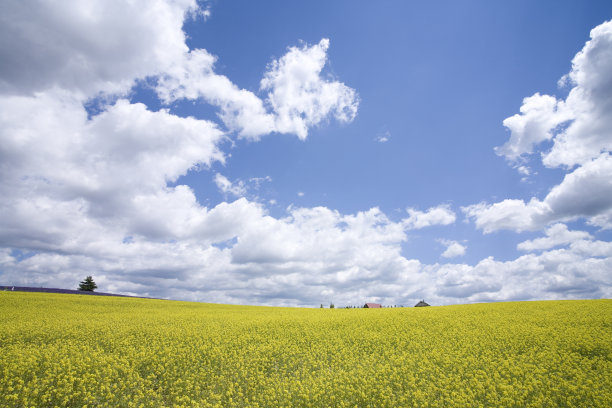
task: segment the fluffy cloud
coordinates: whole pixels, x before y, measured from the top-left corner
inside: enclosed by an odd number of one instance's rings
[[[503,125],[510,130],[511,134],[510,140],[502,146],[495,149],[496,153],[514,161],[518,160],[523,155],[533,153],[533,147],[544,141],[549,140],[553,138],[553,131],[557,126],[571,118],[564,106],[563,102],[558,101],[554,96],[536,94],[532,96],[524,99],[523,104],[520,109],[520,113],[508,118],[503,121]]]
[[[610,154],[605,153],[597,158],[584,164],[573,172],[565,176],[564,180],[558,185],[554,187],[546,197],[545,202],[552,208],[555,219],[573,219],[585,216],[590,224],[604,228],[612,228],[612,181],[612,158]]]
[[[550,212],[550,208],[535,198],[526,204],[523,200],[513,199],[507,199],[497,203],[492,204],[482,203],[472,205],[462,208],[463,212],[469,217],[474,219],[477,228],[482,229],[484,233],[490,233],[502,229],[507,229],[519,232],[540,228],[542,223],[540,220],[544,219]]]
[[[103,236],[79,253],[43,252],[19,258],[19,254],[4,251],[2,259],[3,278],[15,283],[71,287],[88,271],[94,271],[101,290],[144,295],[217,302],[281,305],[316,305],[332,301],[338,305],[359,304],[365,300],[374,300],[389,304],[413,304],[422,297],[435,304],[534,299],[556,299],[561,292],[565,298],[595,298],[611,296],[612,243],[576,239],[568,248],[544,251],[539,254],[528,254],[507,262],[499,262],[489,257],[473,266],[462,264],[425,265],[400,255],[404,237],[402,224],[390,221],[377,209],[350,215],[343,215],[325,208],[293,208],[285,219],[271,218],[255,204],[242,199],[232,203],[226,203],[210,210],[210,218],[204,223],[209,229],[216,223],[218,233],[215,240],[225,245],[203,245],[197,240],[182,240],[178,242],[155,242],[137,237],[123,242]]]
[[[606,229],[612,228],[612,161],[612,155],[605,153],[595,159],[588,162],[565,176],[562,182],[551,189],[543,201],[533,197],[529,202],[516,199],[509,199],[493,204],[482,203],[462,208],[466,215],[474,219],[477,227],[488,233],[502,229],[513,230],[517,232],[540,229],[553,222],[574,220],[580,218],[586,218],[589,224]]]
[[[612,20],[594,28],[591,32],[591,39],[572,61],[572,69],[567,78],[568,82],[574,85],[565,101],[567,108],[571,112],[573,121],[556,135],[552,149],[543,155],[543,163],[549,167],[579,165],[596,157],[602,152],[612,152],[612,138],[610,130],[612,126]]]
[[[60,247],[72,235],[85,234],[84,228],[100,234],[99,228],[126,229],[129,233],[155,237],[167,234],[178,236],[188,234],[201,211],[190,189],[185,186],[167,187],[167,183],[174,181],[190,169],[209,165],[214,161],[223,161],[224,157],[217,146],[223,136],[213,123],[187,118],[180,118],[163,111],[151,112],[143,105],[120,100],[103,113],[89,120],[83,107],[72,98],[43,94],[36,97],[14,97],[0,98],[0,137],[3,142],[0,147],[1,206],[4,216],[0,224],[5,245],[24,245]]]
[[[521,113],[506,119],[503,124],[511,131],[510,139],[503,146],[496,148],[496,152],[512,161],[519,162],[543,141],[552,140],[552,148],[542,153],[542,163],[549,167],[560,167],[571,169],[560,184],[552,188],[543,200],[534,197],[528,202],[515,199],[508,199],[494,204],[482,203],[465,207],[464,212],[486,233],[501,229],[520,231],[540,229],[551,223],[585,218],[589,224],[606,229],[612,228],[612,159],[610,155],[612,141],[612,22],[606,22],[591,30],[591,39],[573,59],[571,72],[560,82],[571,84],[572,88],[565,100],[559,100],[553,96],[536,94],[524,100]],[[516,165],[520,171],[526,166]]]
[[[319,262],[326,261],[326,265],[336,265],[344,263],[350,258],[359,264],[360,259],[364,264],[381,262],[387,259],[380,254],[388,254],[387,244],[397,244],[406,238],[400,223],[391,223],[386,216],[376,208],[353,215],[344,215],[324,207],[290,209],[289,216],[282,220],[267,219],[252,224],[253,228],[240,236],[237,244],[233,249],[233,253],[240,262],[263,262],[267,263],[288,262],[310,262],[315,259]]]
[[[409,217],[403,220],[404,227],[408,229],[419,229],[435,225],[448,225],[454,223],[456,219],[455,213],[446,205],[442,205],[430,208],[425,212],[409,208],[407,210]]]
[[[201,98],[207,102],[221,108],[220,116],[224,123],[230,130],[238,132],[240,136],[256,139],[275,130],[274,116],[266,111],[263,101],[253,93],[239,88],[226,77],[215,73],[213,68],[217,58],[205,50],[199,49],[188,52],[176,59],[174,64],[168,68],[158,80],[156,88],[157,94],[167,104],[178,99],[189,99],[193,100]]]
[[[329,81],[321,78],[321,72],[326,62],[326,53],[329,46],[329,39],[322,39],[319,43],[310,47],[304,46],[300,48],[291,47],[286,55],[271,63],[261,82],[261,90],[269,91],[267,100],[276,114],[276,131],[283,133],[295,133],[302,139],[306,139],[308,127],[318,124],[330,115],[342,122],[352,121],[357,113],[358,103],[356,92],[339,81]]]
[[[510,140],[502,146],[497,148],[496,152],[511,160],[516,160],[522,155],[532,153],[534,147],[547,140],[554,141],[551,150],[543,153],[542,158],[545,165],[551,167],[580,165],[612,149],[610,130],[612,126],[612,20],[594,28],[591,32],[591,39],[573,59],[571,72],[562,79],[561,84],[569,83],[573,86],[565,100],[559,100],[553,96],[536,94],[524,99],[520,113],[504,120],[504,124],[511,132]]]
[[[442,257],[447,258],[451,258],[464,255],[466,251],[466,246],[462,245],[455,241],[442,240],[441,242],[448,247],[446,249],[441,255]]]
[[[530,251],[554,248],[555,247],[570,244],[576,241],[592,239],[592,236],[588,233],[584,231],[569,231],[566,225],[561,223],[550,226],[546,231],[546,237],[522,242],[517,245],[517,249],[525,251]]]
[[[227,77],[214,73],[214,64],[217,58],[201,49],[191,51],[183,56],[160,77],[156,89],[159,96],[166,103],[179,99],[202,99],[221,108],[221,119],[230,130],[238,132],[239,136],[257,140],[263,135],[273,132],[297,134],[300,139],[306,139],[309,128],[318,124],[328,117],[333,117],[341,122],[349,122],[354,119],[358,108],[358,100],[356,92],[342,83],[323,79],[321,73],[327,59],[326,54],[330,41],[324,38],[320,43],[312,46],[291,47],[285,56],[271,62],[261,81],[261,91],[267,91],[267,98],[265,102],[252,92],[238,88]],[[265,106],[269,106],[272,112],[268,112]]]
[[[68,89],[86,98],[98,92],[111,93],[125,93],[130,89],[136,79],[157,74],[168,66],[169,61],[177,61],[187,50],[182,25],[185,16],[197,10],[196,0],[140,0],[128,2],[118,2],[101,0],[83,1],[26,1],[3,2],[0,15],[0,92],[24,95],[54,89]]]
[[[562,293],[564,298],[606,298],[612,295],[610,287],[612,280],[608,271],[612,264],[612,258],[609,251],[602,257],[601,249],[612,249],[611,243],[596,241],[594,245],[585,246],[584,250],[572,245],[571,248],[546,251],[538,255],[528,254],[511,261],[500,262],[490,258],[485,259],[474,266],[464,265],[436,265],[427,267],[429,273],[434,274],[436,291],[433,295],[445,299],[465,299],[471,302],[536,299],[557,299]]]

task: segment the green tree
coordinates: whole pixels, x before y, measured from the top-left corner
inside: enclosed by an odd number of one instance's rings
[[[87,276],[85,280],[80,282],[79,286],[79,290],[82,291],[89,291],[93,292],[97,287],[97,286],[92,277],[93,276]]]

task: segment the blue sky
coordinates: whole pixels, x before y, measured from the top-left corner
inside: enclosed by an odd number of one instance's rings
[[[425,297],[435,305],[484,301],[610,297],[612,290],[612,192],[611,181],[612,111],[608,87],[612,82],[612,5],[605,1],[483,2],[284,2],[156,0],[153,7],[146,2],[67,2],[60,7],[34,1],[2,5],[0,95],[4,113],[0,120],[4,221],[0,221],[0,284],[71,287],[92,273],[102,291],[201,301],[253,304],[311,306],[332,301],[339,305],[378,301],[389,304],[409,304]]]

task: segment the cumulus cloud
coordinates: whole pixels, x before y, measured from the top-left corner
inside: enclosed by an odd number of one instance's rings
[[[188,99],[195,100],[201,98],[207,102],[221,108],[220,116],[226,126],[233,131],[237,131],[240,136],[256,139],[275,130],[274,116],[266,111],[263,101],[252,92],[239,88],[226,77],[215,73],[213,68],[217,58],[201,48],[184,54],[159,77],[156,89],[158,95],[166,104],[181,99]]]
[[[552,148],[541,153],[543,165],[550,167],[562,167],[568,171],[561,183],[553,187],[543,200],[534,197],[529,200],[507,199],[494,204],[482,203],[464,207],[464,212],[475,221],[477,227],[487,233],[501,229],[508,229],[516,231],[537,230],[550,224],[584,218],[591,225],[607,229],[612,228],[612,161],[610,154],[612,142],[612,21],[608,21],[591,30],[591,39],[573,59],[571,71],[559,82],[573,86],[566,99],[562,100],[552,96],[536,94],[524,99],[520,114],[507,118],[503,123],[511,132],[510,140],[502,146],[495,149],[497,153],[514,162],[520,173],[529,176],[529,169],[519,163],[544,141],[552,141]]]
[[[513,230],[517,232],[540,229],[553,222],[574,220],[580,218],[586,218],[589,224],[606,229],[612,228],[612,161],[612,155],[605,153],[595,159],[588,162],[565,176],[562,182],[551,189],[543,201],[534,197],[528,202],[516,199],[508,199],[493,204],[481,203],[461,208],[466,214],[475,221],[477,227],[488,233],[502,229]]]
[[[230,303],[251,303],[277,305],[313,305],[332,300],[338,305],[353,305],[372,299],[388,304],[412,304],[423,297],[433,304],[539,299],[569,298],[598,298],[611,296],[612,243],[589,240],[575,240],[568,248],[549,250],[536,254],[528,254],[507,262],[487,258],[473,266],[464,264],[441,264],[427,265],[401,256],[401,244],[405,238],[402,225],[391,221],[376,208],[347,216],[323,207],[291,209],[285,219],[272,218],[255,204],[241,199],[233,203],[226,203],[210,210],[215,219],[206,220],[207,230],[217,225],[215,242],[226,242],[223,246],[203,245],[196,240],[157,242],[136,237],[127,243],[105,237],[106,242],[94,241],[96,245],[77,253],[43,252],[19,260],[15,254],[5,252],[2,260],[3,278],[15,284],[24,283],[47,286],[51,283],[67,287],[74,285],[85,271],[95,270],[97,283],[105,290],[146,295]]]
[[[100,0],[83,2],[38,0],[2,2],[0,17],[0,92],[21,95],[27,95],[53,89],[67,89],[79,94],[83,98],[90,97],[99,92],[108,93],[127,93],[137,79],[158,74],[168,66],[169,62],[179,59],[187,50],[182,25],[185,16],[197,10],[196,0],[140,0],[128,2],[119,2]]]
[[[293,47],[280,59],[272,61],[261,82],[261,90],[268,91],[267,101],[275,113],[275,129],[281,133],[296,133],[301,140],[307,137],[308,128],[318,124],[330,116],[341,122],[351,122],[356,115],[359,103],[356,92],[339,81],[326,80],[321,77],[321,72],[327,61],[327,51],[330,41],[324,38],[319,43],[312,46]]]
[[[497,153],[513,161],[524,155],[532,153],[534,147],[547,140],[552,140],[553,145],[550,151],[542,153],[542,161],[547,167],[572,166],[580,165],[598,156],[603,152],[610,152],[612,148],[611,130],[612,126],[612,21],[608,21],[594,28],[591,32],[591,39],[573,59],[571,72],[560,82],[573,85],[565,101],[552,96],[536,94],[530,97],[525,98],[518,114],[506,119],[503,124],[511,131],[511,137],[507,143],[496,149]]]
[[[460,256],[464,255],[466,251],[466,246],[462,245],[456,241],[442,240],[441,242],[447,247],[441,256],[445,258],[451,258]]]
[[[358,108],[358,98],[356,92],[342,83],[322,78],[321,73],[327,60],[328,39],[323,39],[320,43],[312,46],[291,47],[283,57],[270,63],[261,82],[261,91],[268,91],[265,102],[252,92],[239,88],[226,77],[214,72],[215,57],[203,49],[193,50],[176,60],[175,64],[168,68],[159,79],[156,88],[158,95],[166,104],[179,99],[202,99],[221,108],[220,116],[224,123],[230,130],[238,132],[239,136],[257,140],[263,135],[273,132],[296,134],[300,139],[306,139],[310,127],[317,125],[327,118],[332,117],[341,122],[349,122],[354,119]]]
[[[565,101],[568,110],[572,112],[573,121],[564,129],[558,132],[551,150],[543,155],[543,163],[549,167],[578,165],[597,157],[602,152],[610,152],[612,148],[612,138],[610,130],[612,126],[612,21],[608,21],[594,28],[591,32],[591,39],[572,61],[572,69],[568,75],[568,81],[574,86]]]
[[[590,234],[584,231],[570,231],[565,224],[558,223],[553,225],[546,230],[546,237],[521,242],[517,245],[517,249],[524,251],[530,251],[554,248],[555,247],[569,244],[581,240],[589,240],[593,238]]]
[[[456,215],[450,208],[448,205],[441,205],[439,206],[430,208],[424,212],[411,208],[406,209],[409,215],[410,216],[402,221],[406,229],[420,229],[435,225],[448,225],[454,223],[456,219]]]
[[[612,250],[610,243],[596,241],[597,244],[583,250],[573,247],[548,251],[538,254],[528,254],[507,262],[501,262],[488,257],[474,266],[464,265],[436,265],[426,267],[427,272],[435,275],[437,296],[449,299],[459,298],[474,302],[491,301],[537,299],[557,299],[561,294],[565,299],[594,298],[606,298],[610,296],[612,279],[607,271],[612,265],[612,258],[609,251],[602,259],[596,247],[600,245]]]
[[[106,111],[90,120],[82,106],[72,98],[62,98],[56,95],[42,94],[36,97],[14,97],[0,98],[0,146],[1,206],[4,216],[0,222],[4,245],[42,247],[60,247],[75,234],[87,234],[83,229],[91,229],[93,235],[99,233],[101,228],[117,228],[148,236],[188,234],[193,220],[198,218],[201,211],[191,190],[186,186],[167,187],[168,182],[172,182],[189,170],[225,159],[217,145],[224,135],[212,123],[191,118],[180,118],[163,111],[151,112],[143,105],[120,100]]]
[[[523,104],[520,109],[520,113],[508,118],[503,121],[503,125],[510,130],[511,134],[510,140],[500,147],[495,148],[496,154],[504,156],[510,160],[515,161],[524,155],[533,153],[533,147],[544,141],[549,140],[553,138],[553,130],[562,123],[567,121],[571,117],[567,111],[563,102],[558,101],[554,96],[536,94],[530,97],[526,97],[523,101]]]
[[[313,208],[299,208],[291,209],[288,217],[279,221],[271,218],[263,220],[260,225],[254,224],[252,229],[241,235],[237,244],[233,249],[234,259],[244,262],[252,262],[254,258],[260,262],[273,263],[290,261],[295,262],[310,262],[315,259],[319,262],[327,260],[326,264],[331,265],[341,263],[350,258],[373,263],[386,259],[380,253],[387,253],[386,245],[400,242],[406,238],[400,224],[390,222],[386,216],[376,208],[353,215],[344,215],[323,206]]]
[[[540,228],[546,222],[543,221],[550,212],[550,208],[544,203],[534,198],[526,204],[523,200],[513,199],[507,199],[497,203],[489,204],[484,202],[472,205],[466,207],[462,207],[462,211],[470,218],[474,219],[477,228],[482,229],[484,233],[489,233],[503,229],[513,230],[519,232]]]

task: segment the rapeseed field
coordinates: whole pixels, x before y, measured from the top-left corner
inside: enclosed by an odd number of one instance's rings
[[[0,292],[0,406],[5,407],[536,407],[612,407],[612,300],[522,302],[419,308],[361,309],[310,309],[232,306],[157,300],[34,293]]]

